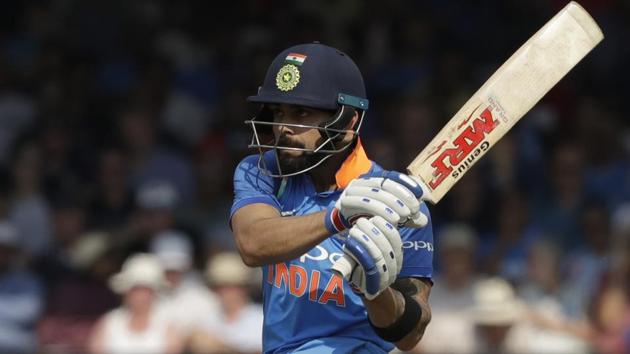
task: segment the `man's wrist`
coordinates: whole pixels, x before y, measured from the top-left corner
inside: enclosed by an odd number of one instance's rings
[[[397,309],[396,315],[389,319],[389,321],[384,321],[381,323],[375,322],[376,317],[372,317],[369,313],[368,321],[376,334],[384,340],[395,343],[401,340],[414,331],[422,317],[422,309],[420,306],[412,296],[390,288],[391,292],[395,300],[397,295],[402,296],[402,313],[398,313]],[[395,301],[396,306],[399,306],[399,301]]]
[[[405,306],[405,299],[401,292],[389,287],[372,300],[362,297],[363,302],[368,311],[368,315],[372,324],[375,326],[384,328],[396,322],[403,314]]]
[[[343,231],[350,227],[350,226],[343,216],[340,214],[340,210],[336,207],[332,207],[327,210],[325,214],[324,221],[326,228],[330,234],[336,234]]]

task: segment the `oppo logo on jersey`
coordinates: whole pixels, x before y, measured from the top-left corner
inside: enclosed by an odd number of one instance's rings
[[[319,245],[315,246],[309,253],[303,255],[299,258],[300,262],[305,263],[306,259],[308,259],[316,261],[320,261],[328,259],[332,264],[336,262],[339,258],[343,256],[343,254],[339,252],[333,252],[329,253],[327,249]],[[311,251],[315,254],[310,254]],[[315,250],[315,252],[312,251]]]
[[[453,140],[454,148],[445,149],[431,164],[434,169],[433,175],[434,179],[427,184],[433,189],[436,189],[444,180],[453,171],[452,177],[457,178],[460,174],[464,173],[469,166],[473,164],[476,158],[481,154],[488,150],[490,144],[487,142],[482,142],[488,133],[492,132],[499,122],[493,118],[491,108],[489,106],[481,112],[478,118],[474,119],[472,123]],[[466,124],[472,115],[461,124]],[[457,166],[457,170],[453,172],[454,166]]]
[[[413,250],[418,251],[424,249],[425,249],[429,252],[433,252],[434,248],[432,243],[420,240],[421,241],[404,241],[402,245],[403,249],[415,249]]]

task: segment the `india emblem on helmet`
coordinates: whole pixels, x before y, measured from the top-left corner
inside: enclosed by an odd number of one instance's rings
[[[276,85],[280,91],[290,91],[296,87],[300,80],[300,71],[295,65],[291,64],[287,64],[282,67],[278,72],[276,76]]]

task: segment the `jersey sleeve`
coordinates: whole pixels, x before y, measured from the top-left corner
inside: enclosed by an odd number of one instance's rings
[[[417,229],[415,228],[401,228],[400,232],[403,243],[403,265],[398,278],[414,277],[425,278],[431,278],[433,271],[433,256],[434,252],[433,231],[430,213],[425,203],[421,204],[421,211],[430,218],[426,227]]]
[[[264,174],[258,167],[258,155],[250,155],[242,160],[235,169],[233,182],[234,186],[234,198],[230,213],[230,220],[237,210],[247,205],[257,203],[262,203],[270,205],[280,210],[280,205],[274,193],[276,189],[276,181],[274,178]]]

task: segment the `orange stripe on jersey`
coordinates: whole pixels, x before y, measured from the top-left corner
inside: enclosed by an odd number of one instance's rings
[[[343,189],[354,179],[366,173],[370,170],[372,162],[368,158],[362,145],[360,138],[358,138],[354,151],[346,158],[341,167],[336,173],[335,175],[337,187]]]

